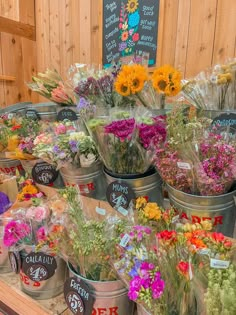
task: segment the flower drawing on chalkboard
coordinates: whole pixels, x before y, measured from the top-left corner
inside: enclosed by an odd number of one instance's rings
[[[119,45],[119,52],[120,50],[122,57],[127,56],[133,54],[136,42],[139,40],[138,26],[140,22],[140,15],[138,6],[139,6],[138,0],[128,0],[126,4],[125,5],[123,1],[121,5],[119,24],[120,33],[119,40],[120,38],[121,42]]]
[[[138,0],[128,0],[128,2],[126,8],[128,12],[128,13],[132,13],[136,11],[138,8]]]

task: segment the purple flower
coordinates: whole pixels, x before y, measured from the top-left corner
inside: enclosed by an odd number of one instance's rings
[[[78,112],[79,111],[87,108],[91,105],[90,104],[84,97],[81,97],[77,105]]]
[[[129,119],[125,119],[116,121],[114,121],[105,127],[105,133],[112,134],[113,134],[122,141],[130,139],[134,131],[135,127],[135,119],[133,118]]]
[[[61,150],[60,149],[58,145],[55,145],[53,148],[53,152],[57,154],[60,153]]]
[[[70,148],[73,153],[76,153],[78,150],[78,144],[76,140],[70,140],[69,142]]]

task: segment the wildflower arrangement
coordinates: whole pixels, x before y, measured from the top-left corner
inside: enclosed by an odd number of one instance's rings
[[[132,64],[128,65],[123,65],[119,73],[115,82],[115,90],[120,94],[125,97],[129,99],[134,100],[137,105],[141,105],[148,108],[162,108],[165,106],[162,102],[163,97],[168,96],[175,96],[180,92],[181,88],[181,73],[177,70],[169,65],[165,65],[155,70],[151,77],[148,74],[146,67],[142,65],[138,64]]]
[[[120,67],[118,64],[113,64],[110,68],[106,69],[96,69],[88,65],[75,64],[70,67],[69,72],[70,81],[76,97],[78,101],[78,111],[84,110],[84,107],[88,107],[88,104],[92,105],[96,105],[97,110],[100,108],[105,111],[109,108],[122,105],[123,103],[123,99],[114,89],[114,81],[118,71]]]
[[[129,290],[128,293],[129,298],[137,303],[142,305],[146,310],[154,314],[160,313],[161,314],[165,314],[165,298],[164,300],[165,283],[160,272],[157,264],[156,263],[156,257],[153,246],[153,237],[151,228],[140,225],[136,225],[129,228],[129,230],[121,234],[119,241],[116,246],[116,250],[112,258],[113,265],[118,274],[126,284]]]
[[[235,157],[235,144],[233,140],[229,140],[225,135],[217,134],[214,129],[209,124],[210,120],[200,117],[199,119],[196,115],[190,116],[188,111],[186,111],[187,107],[180,109],[177,107],[167,116],[167,141],[163,144],[158,143],[153,145],[154,149],[154,156],[153,161],[164,181],[174,188],[190,194],[205,195],[212,196],[227,193],[230,189],[236,177],[235,170],[236,170]]]
[[[74,105],[75,103],[73,93],[71,93],[69,89],[66,86],[62,78],[55,68],[52,70],[48,69],[43,73],[38,73],[37,76],[32,76],[32,82],[27,84],[28,87],[33,91],[34,91],[44,97],[58,104],[63,105]]]
[[[87,121],[88,128],[97,146],[100,155],[106,167],[109,171],[121,174],[137,174],[146,172],[151,164],[151,153],[149,149],[152,141],[161,142],[165,140],[166,135],[165,124],[165,120],[163,116],[153,117],[146,113],[146,117],[138,116],[136,117],[130,113],[125,111],[118,111],[109,117],[105,118],[94,118]]]
[[[64,121],[63,123],[59,123],[54,126],[54,132],[47,134],[40,134],[34,141],[34,147],[33,151],[35,156],[51,164],[55,165],[58,169],[62,167],[76,167],[74,168],[83,167],[89,167],[98,160],[98,153],[92,138],[81,131],[78,131],[77,127],[74,126],[72,122]]]
[[[221,65],[218,64],[214,66],[212,70],[200,73],[194,79],[190,80],[183,80],[182,92],[185,97],[193,104],[198,108],[214,110],[231,110],[235,109],[236,85],[236,60],[234,59]]]
[[[66,199],[68,207],[63,223],[64,227],[64,231],[61,235],[60,244],[60,253],[65,260],[69,262],[74,271],[85,278],[96,281],[105,281],[116,280],[117,277],[110,265],[109,258],[114,249],[117,239],[124,229],[127,223],[127,221],[114,216],[93,216],[92,214],[94,209],[90,209],[89,212],[85,212],[79,199],[77,189],[73,187],[68,187],[61,190],[60,193],[61,197]]]

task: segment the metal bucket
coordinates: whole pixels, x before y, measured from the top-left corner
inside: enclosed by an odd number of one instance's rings
[[[21,114],[26,107],[30,104],[33,104],[30,102],[22,102],[18,103],[8,106],[4,108],[0,109],[0,116],[1,114],[10,113],[14,113]]]
[[[57,119],[57,106],[55,103],[49,102],[47,103],[43,103],[31,104],[25,107],[25,115],[29,117],[31,116],[31,112],[32,110],[32,115],[36,110],[36,115],[38,115],[41,120],[46,121],[56,121]]]
[[[142,305],[138,304],[137,305],[137,315],[150,315],[152,314],[147,311],[145,309]],[[154,314],[157,315],[159,314]]]
[[[24,175],[24,170],[22,166],[20,161],[18,160],[2,158],[0,160],[0,172],[1,172],[8,175],[16,175],[16,171],[17,169],[20,173],[20,174]]]
[[[60,169],[61,175],[63,179],[66,186],[78,186],[80,191],[81,195],[92,198],[100,200],[105,200],[106,191],[107,185],[105,177],[103,172],[103,168],[102,163],[98,162],[91,166],[92,167],[87,167],[75,169],[62,168]]]
[[[2,225],[0,228],[0,274],[3,273],[7,273],[11,272],[11,267],[10,262],[8,256],[8,249],[3,243],[3,238],[2,240],[3,235],[3,231],[4,227]]]
[[[208,220],[212,223],[214,230],[222,233],[227,236],[232,237],[234,231],[236,216],[236,204],[234,200],[234,196],[236,196],[236,192],[235,190],[229,193],[223,195],[215,196],[201,196],[191,195],[175,189],[167,184],[167,189],[169,197],[170,204],[176,208],[181,212],[181,217],[189,220],[195,223],[199,223],[202,221]]]
[[[158,203],[158,205],[162,206],[163,204],[162,187],[162,182],[161,178],[157,172],[153,169],[152,169],[147,172],[143,174],[134,175],[130,175],[122,174],[112,173],[106,169],[104,169],[105,174],[108,184],[118,180],[119,179],[126,182],[131,186],[135,194],[136,198],[140,196],[144,196],[148,197],[148,201]]]
[[[43,162],[43,160],[39,159],[35,159],[37,160],[21,160],[21,163],[24,170],[26,172],[31,176],[32,174],[32,170],[35,164],[38,163]],[[61,175],[59,171],[57,178],[53,183],[52,186],[56,188],[62,188],[64,187],[64,183]]]
[[[49,279],[38,282],[32,281],[21,269],[19,274],[20,278],[20,286],[22,291],[33,298],[37,300],[45,299],[49,299],[54,297],[62,293],[64,287],[64,283],[68,275],[68,270],[67,265],[63,259],[59,257],[55,257],[57,264],[57,268],[54,275]],[[26,252],[20,252],[23,263],[23,261],[27,255]]]
[[[122,281],[118,280],[114,281],[93,281],[82,277],[76,273],[69,267],[70,275],[81,279],[86,282],[89,287],[91,295],[95,298],[95,302],[93,308],[92,315],[106,314],[123,315],[132,315],[134,310],[134,303],[129,299],[127,295],[128,291],[124,285]]]

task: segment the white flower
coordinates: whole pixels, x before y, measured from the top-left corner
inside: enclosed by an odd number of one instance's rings
[[[85,133],[83,132],[73,132],[71,134],[70,132],[69,138],[69,142],[70,140],[74,140],[78,141],[81,140],[85,137]]]
[[[80,155],[80,159],[81,167],[87,167],[92,166],[90,165],[96,161],[96,156],[94,154],[90,153],[86,156],[83,154]]]

